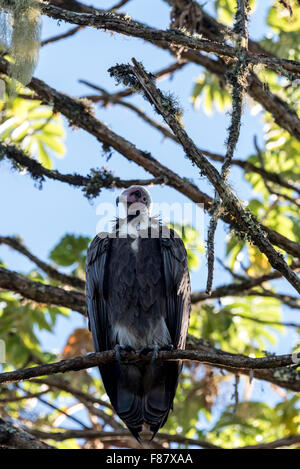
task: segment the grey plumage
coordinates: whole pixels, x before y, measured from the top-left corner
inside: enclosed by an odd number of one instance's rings
[[[172,345],[176,348],[185,348],[190,309],[190,285],[186,251],[182,241],[174,231],[170,230],[170,238],[163,238],[162,227],[158,226],[157,237],[142,238],[119,237],[120,230],[118,225],[115,238],[96,236],[89,247],[86,266],[87,306],[90,329],[92,333],[95,351],[111,350],[117,345],[130,346],[136,349],[154,345],[164,347]],[[133,365],[114,363],[99,366],[106,391],[116,412],[138,440],[144,424],[149,426],[153,436],[164,424],[172,407],[182,365],[180,362],[156,362],[138,362]]]

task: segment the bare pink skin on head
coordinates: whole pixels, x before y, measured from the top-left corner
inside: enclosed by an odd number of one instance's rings
[[[125,202],[128,206],[129,205],[136,203],[141,203],[147,206],[148,206],[150,202],[149,197],[147,193],[142,187],[138,186],[133,186],[123,191],[121,195],[117,200],[117,203],[121,202]]]

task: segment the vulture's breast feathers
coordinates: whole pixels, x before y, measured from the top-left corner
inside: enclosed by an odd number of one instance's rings
[[[117,237],[111,240],[110,252],[107,275],[108,306],[112,313],[111,322],[111,339],[113,343],[117,343],[124,346],[129,345],[137,349],[150,345],[166,346],[172,342],[166,323],[166,308],[165,287],[158,229],[160,224],[156,221],[142,219],[129,221],[126,227],[121,224]]]

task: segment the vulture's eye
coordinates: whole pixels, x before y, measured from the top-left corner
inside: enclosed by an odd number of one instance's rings
[[[136,190],[138,191],[135,191],[134,195],[135,194],[139,199],[141,196],[142,195],[140,190]]]

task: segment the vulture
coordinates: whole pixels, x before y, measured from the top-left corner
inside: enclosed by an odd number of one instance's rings
[[[90,244],[87,255],[86,266],[86,291],[88,319],[95,351],[100,352],[115,349],[117,361],[100,365],[99,368],[105,389],[117,414],[137,440],[152,440],[158,431],[165,423],[172,408],[182,364],[179,360],[166,362],[156,360],[159,350],[184,349],[186,340],[190,311],[190,282],[187,255],[183,242],[177,233],[160,222],[158,217],[151,217],[152,200],[149,192],[144,186],[132,186],[124,191],[117,199],[118,208],[123,210],[123,217],[117,216],[113,230],[109,233],[99,233]],[[141,354],[152,353],[151,361],[122,362],[120,350],[135,351]]]

